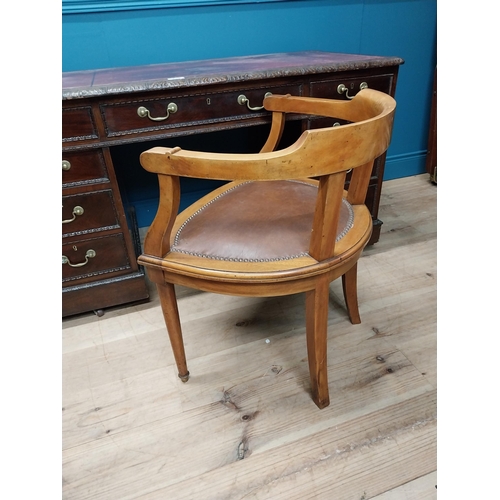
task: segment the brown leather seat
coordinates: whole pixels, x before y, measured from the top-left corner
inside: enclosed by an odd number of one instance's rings
[[[292,181],[279,181],[262,182],[255,181],[228,183],[215,198],[211,195],[206,203],[185,221],[176,233],[171,251],[217,260],[247,262],[265,262],[291,259],[296,257],[308,255],[310,237],[318,188],[318,182]],[[343,199],[339,224],[337,228],[337,240],[351,228],[353,219],[353,212],[351,204]]]
[[[160,200],[158,211],[145,239],[144,250],[138,261],[147,268],[149,277],[157,286],[180,377],[184,382],[189,378],[174,287],[178,284],[212,292],[251,296],[270,296],[306,292],[306,336],[313,401],[321,408],[329,404],[326,351],[329,282],[341,276],[348,313],[352,323],[360,323],[356,289],[357,261],[371,234],[372,223],[370,214],[364,203],[374,159],[387,150],[391,135],[395,102],[389,95],[365,88],[351,102],[287,96],[267,96],[263,106],[274,113],[269,139],[259,154],[223,154],[186,151],[176,148],[154,148],[140,155],[144,169],[159,174]],[[340,127],[306,130],[291,147],[273,152],[279,141],[285,121],[285,114],[290,112],[338,118],[352,122]],[[225,180],[230,181],[177,215],[180,197],[179,176]],[[353,170],[347,191],[343,190],[348,169]]]

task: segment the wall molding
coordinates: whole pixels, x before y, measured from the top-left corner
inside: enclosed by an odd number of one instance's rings
[[[183,7],[212,6],[236,4],[256,4],[280,2],[288,2],[296,0],[62,0],[62,14],[96,13],[101,12],[108,12],[138,10]]]
[[[419,150],[407,153],[387,156],[386,161],[383,180],[389,180],[421,174],[426,172],[426,166],[427,150]]]

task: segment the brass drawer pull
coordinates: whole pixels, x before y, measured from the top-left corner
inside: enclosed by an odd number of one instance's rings
[[[81,216],[84,212],[84,209],[80,206],[75,206],[72,211],[73,217],[70,219],[64,220],[63,219],[62,224],[66,224],[72,222],[76,219],[77,216]]]
[[[145,107],[144,106],[140,106],[137,110],[137,114],[142,118],[146,117],[153,121],[161,121],[165,120],[169,117],[170,113],[176,113],[178,109],[178,106],[174,103],[169,103],[167,107],[167,112],[166,116],[162,117],[153,117],[150,115],[150,111]]]
[[[264,109],[264,106],[252,107],[251,107],[249,103],[249,99],[244,95],[240,95],[237,99],[238,104],[247,106],[249,110],[254,111],[258,111]],[[272,92],[268,92],[264,95],[264,99],[265,98],[272,95]]]
[[[345,92],[346,97],[349,99],[353,99],[355,97],[349,95],[348,92],[349,89],[343,84],[339,84],[341,85],[338,85],[337,90],[338,94],[342,94]],[[362,89],[368,88],[368,84],[366,82],[362,82],[359,86],[359,90],[364,90]]]
[[[67,264],[70,266],[75,268],[84,266],[88,263],[89,259],[93,258],[96,256],[96,252],[92,249],[88,249],[85,255],[85,261],[81,263],[76,264],[72,264],[67,257],[63,255],[62,258],[62,265]]]
[[[65,160],[63,160],[62,163],[62,170],[65,171],[69,171],[71,167],[71,163],[69,161]]]

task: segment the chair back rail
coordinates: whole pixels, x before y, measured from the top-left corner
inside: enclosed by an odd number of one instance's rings
[[[362,166],[385,152],[390,142],[395,106],[395,101],[388,95],[369,89],[363,89],[350,101],[338,101],[322,99],[286,96],[274,96],[265,98],[264,105],[269,100],[290,104],[281,108],[291,109],[285,112],[297,112],[323,116],[337,117],[355,122],[340,127],[324,128],[304,131],[298,140],[292,145],[282,150],[251,154],[212,153],[192,151],[175,148],[155,147],[141,154],[141,163],[144,168],[152,173],[218,180],[271,180],[298,179],[308,177],[317,177]],[[365,93],[377,95],[376,107]],[[322,107],[315,101],[321,101]],[[361,117],[363,121],[354,121]],[[331,150],[331,154],[324,153]]]

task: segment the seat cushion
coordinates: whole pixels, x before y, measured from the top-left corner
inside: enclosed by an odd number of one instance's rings
[[[219,260],[249,262],[263,262],[290,259],[308,255],[309,244],[317,195],[317,185],[301,181],[253,181],[241,183],[228,183],[220,194],[206,200],[195,213],[191,213],[181,224],[175,235],[171,251]],[[343,198],[337,233],[337,242],[349,231],[353,222],[353,211],[351,205]]]

